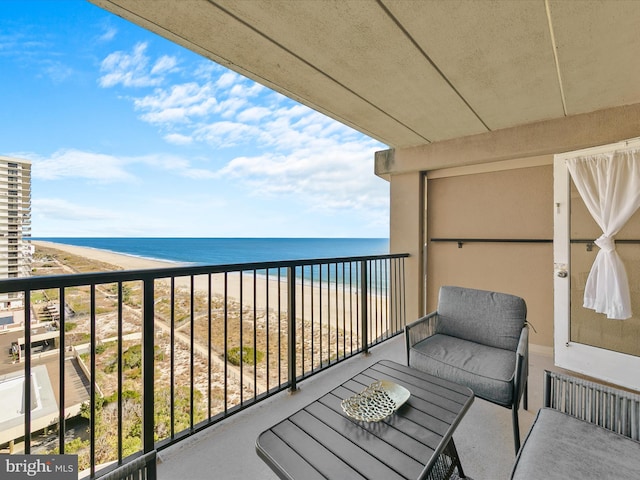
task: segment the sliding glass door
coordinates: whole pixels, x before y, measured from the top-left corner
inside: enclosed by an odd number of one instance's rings
[[[570,175],[567,165],[567,159],[576,154],[587,156],[629,147],[627,143],[618,144],[555,156],[554,164],[554,272],[555,362],[559,366],[631,388],[640,388],[640,300],[640,211],[636,211],[615,236],[615,250],[620,258],[626,272],[630,297],[631,317],[623,320],[608,318],[607,314],[584,307],[588,278],[600,248],[594,242],[603,234],[603,230],[594,219]]]

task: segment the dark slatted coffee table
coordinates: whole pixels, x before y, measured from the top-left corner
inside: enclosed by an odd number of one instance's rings
[[[355,479],[448,479],[457,466],[460,477],[464,476],[452,437],[453,432],[473,401],[473,392],[467,388],[385,359],[373,365],[299,411],[259,435],[256,446],[257,453],[281,479],[311,480],[316,479],[346,480]],[[397,412],[380,422],[362,422],[351,419],[341,409],[341,401],[361,391],[376,380],[389,380],[409,389],[411,397]]]

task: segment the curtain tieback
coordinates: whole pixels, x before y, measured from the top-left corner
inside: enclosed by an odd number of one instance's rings
[[[595,240],[595,243],[598,247],[606,252],[611,252],[615,250],[615,242],[614,237],[603,234],[599,238]]]

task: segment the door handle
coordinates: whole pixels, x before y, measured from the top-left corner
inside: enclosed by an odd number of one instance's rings
[[[565,270],[561,270],[557,271],[557,276],[561,278],[565,278],[568,277],[568,272]]]

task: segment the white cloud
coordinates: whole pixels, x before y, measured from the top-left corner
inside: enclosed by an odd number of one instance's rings
[[[101,87],[112,87],[120,84],[126,87],[141,87],[156,86],[161,84],[163,80],[163,76],[161,74],[173,68],[177,62],[166,56],[157,61],[151,69],[149,68],[150,58],[146,55],[147,43],[141,42],[136,45],[131,53],[120,51],[114,52],[108,55],[103,61],[100,69],[103,74],[98,81]]]
[[[32,202],[33,214],[37,217],[45,218],[49,221],[56,220],[60,220],[80,222],[96,220],[103,221],[116,220],[122,215],[112,211],[88,206],[70,202],[64,199],[56,198],[34,198]]]
[[[108,155],[69,149],[56,152],[47,158],[37,157],[31,158],[33,163],[32,167],[33,177],[37,179],[52,180],[71,177],[88,179],[102,182],[129,181],[133,179],[132,175],[125,170],[126,162],[122,159]]]
[[[178,146],[192,146],[203,142],[218,150],[240,146],[259,153],[234,158],[218,170],[171,157],[151,156],[144,160],[157,168],[174,171],[176,175],[211,182],[233,182],[245,187],[251,196],[264,195],[271,197],[294,198],[304,209],[328,213],[351,209],[371,218],[373,223],[388,215],[388,184],[373,174],[374,151],[383,146],[326,116],[221,67],[197,63],[189,82],[176,84],[168,88],[157,86],[149,94],[132,99],[142,121],[161,126],[165,142]],[[157,59],[152,69],[145,68],[150,74],[171,71],[176,65],[171,57]],[[127,64],[127,59],[118,57],[112,60],[112,71],[117,71],[116,65]],[[138,45],[134,53],[143,56],[146,45]],[[146,66],[152,62],[145,57]]]
[[[193,143],[193,138],[189,136],[176,133],[172,133],[164,136],[164,140],[170,143],[177,145],[188,145]]]
[[[268,108],[260,106],[254,106],[241,111],[237,116],[237,120],[241,122],[257,122],[264,118],[268,116],[272,113]]]
[[[181,176],[197,180],[220,179],[220,175],[217,172],[205,169],[191,168],[187,168],[180,172]]]
[[[152,75],[161,73],[166,72],[174,71],[177,64],[177,61],[175,57],[167,56],[169,55],[165,55],[158,59],[155,63],[151,70]]]
[[[243,98],[237,97],[231,97],[233,98],[228,98],[220,102],[219,108],[218,110],[222,118],[229,119],[233,119],[237,114],[237,112],[247,105],[247,100]]]
[[[149,211],[144,209],[145,205],[135,204],[137,207],[144,207],[139,210],[124,207],[120,204],[115,203],[107,208],[92,207],[62,199],[54,198],[38,198],[33,200],[33,225],[37,227],[37,236],[54,237],[60,237],[69,236],[71,231],[74,236],[148,236],[165,235],[172,230],[173,218],[177,217],[174,211],[171,219],[164,215],[154,215],[153,209]],[[153,202],[153,198],[148,201]]]
[[[224,121],[220,121],[201,127],[194,132],[194,137],[201,141],[204,141],[219,147],[228,147],[243,143],[248,143],[251,138],[257,138],[260,133],[260,128],[236,122]]]
[[[101,42],[109,42],[114,39],[118,31],[115,27],[109,25],[104,27],[104,33],[98,37],[98,41]]]
[[[217,101],[214,95],[210,84],[200,85],[191,81],[190,83],[175,85],[168,90],[156,89],[152,94],[134,100],[135,109],[146,112],[140,117],[145,121],[152,123],[180,123],[189,121],[193,117],[201,117],[212,113],[217,107]]]
[[[243,78],[234,72],[229,71],[222,74],[218,79],[216,83],[216,86],[223,89],[231,87],[238,81]]]
[[[129,157],[129,163],[139,163],[159,169],[169,171],[185,169],[189,168],[190,164],[188,160],[182,157],[174,155],[158,154],[150,154],[145,156],[135,157]]]
[[[224,67],[210,61],[206,60],[200,62],[195,65],[192,76],[196,78],[201,79],[208,81],[212,79],[215,73],[215,72],[224,70]]]
[[[285,151],[308,148],[310,142],[316,143],[323,138],[334,136],[349,139],[355,134],[352,130],[304,106],[290,103],[286,107],[279,106],[284,97],[269,94],[266,98],[253,99],[232,94],[250,92],[252,87],[237,89],[233,86],[223,91],[215,88],[221,82],[201,84],[194,82],[175,85],[169,89],[156,88],[153,93],[134,100],[135,108],[143,112],[140,119],[153,124],[161,125],[169,131],[163,135],[166,141],[178,145],[186,145],[201,141],[217,148],[226,148],[241,144],[267,147]],[[233,74],[230,78],[240,78]]]
[[[377,209],[388,210],[388,188],[384,188],[384,180],[375,177],[373,173],[373,158],[375,149],[369,141],[327,145],[324,141],[322,148],[311,148],[305,152],[297,150],[286,155],[267,154],[254,157],[237,157],[218,172],[221,176],[234,178],[245,184],[254,194],[271,196],[292,195],[313,209],[324,210],[335,210],[347,208],[357,210]]]
[[[137,176],[141,173],[134,174],[136,167],[143,166],[149,167],[155,170],[171,172],[172,174],[188,178],[201,179],[219,177],[216,172],[200,167],[193,167],[190,160],[185,157],[161,153],[141,156],[124,156],[120,157],[77,150],[61,150],[46,158],[29,153],[12,154],[16,157],[32,161],[32,174],[34,179],[49,181],[69,179],[83,179],[101,183],[132,182],[139,181]]]
[[[365,138],[351,129],[332,120],[327,117],[304,106],[296,105],[297,106],[276,109],[270,117],[264,118],[261,124],[261,133],[260,140],[262,144],[281,151],[290,152],[296,150],[305,151],[315,149],[331,148],[336,142],[340,144],[352,141],[356,138]]]
[[[309,108],[303,105],[298,104],[282,107],[277,110],[276,115],[278,118],[282,118],[291,119],[300,117],[304,115],[315,114],[316,112]],[[318,115],[317,119],[323,119],[327,118],[319,114]]]
[[[45,51],[50,52],[52,48],[52,42],[48,39],[43,39],[41,36],[35,37],[24,32],[26,28],[22,27],[8,31],[0,35],[0,55],[14,57],[24,60],[34,59],[38,61],[41,51]]]
[[[229,94],[234,97],[247,98],[254,97],[260,93],[264,88],[262,85],[255,83],[250,83],[246,82],[239,82],[232,85]]]
[[[164,140],[175,145],[191,145],[197,142],[207,143],[217,148],[231,147],[240,144],[267,145],[278,148],[292,148],[305,143],[307,136],[290,123],[303,117],[316,114],[309,108],[294,104],[282,96],[233,72],[224,70],[220,67],[208,68],[200,63],[194,66],[195,73],[190,75],[191,81],[166,88],[157,84],[159,78],[156,74],[163,74],[175,68],[176,59],[168,56],[160,57],[150,69],[151,60],[146,54],[147,44],[139,43],[131,54],[120,52],[111,53],[104,61],[101,69],[106,73],[101,79],[103,86],[119,84],[157,87],[147,95],[131,98],[135,109],[140,112],[140,120],[162,127]],[[317,116],[311,123],[315,124],[320,121],[327,123],[326,116]],[[282,102],[289,102],[285,108],[281,106]],[[315,132],[319,132],[325,127],[317,127]]]
[[[45,72],[51,80],[55,83],[60,83],[66,80],[71,77],[75,74],[74,70],[69,66],[59,62],[47,62],[48,64],[44,69]]]

